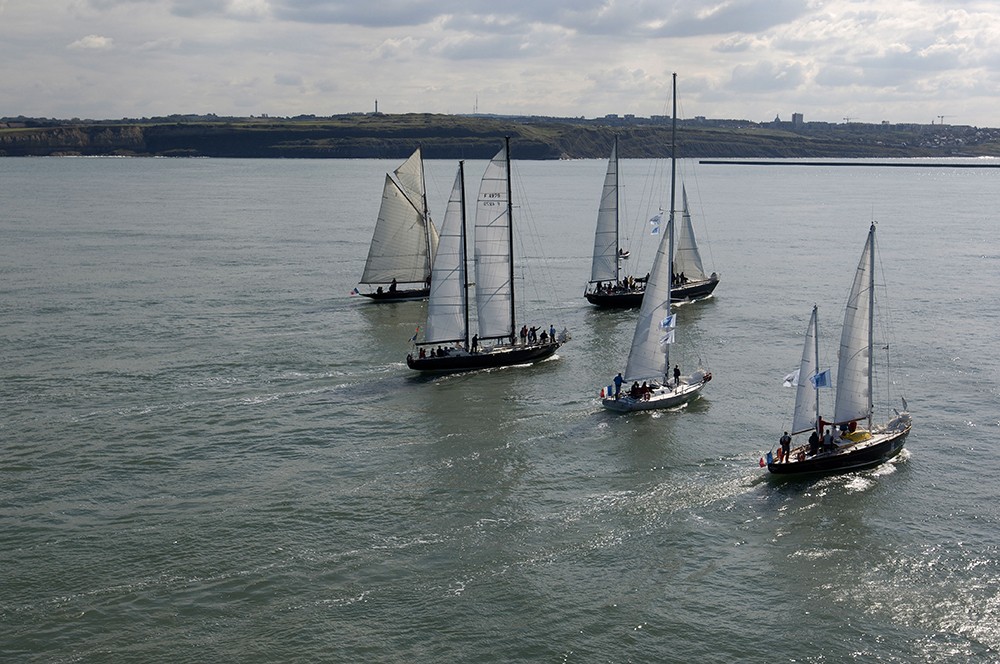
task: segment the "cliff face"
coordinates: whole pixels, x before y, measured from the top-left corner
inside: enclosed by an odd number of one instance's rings
[[[602,124],[596,121],[524,118],[491,118],[462,116],[404,115],[400,116],[348,116],[326,119],[195,121],[126,124],[105,122],[6,127],[0,124],[0,156],[118,155],[265,158],[405,158],[418,144],[430,159],[488,159],[498,150],[504,136],[512,137],[513,157],[520,159],[605,158],[616,135],[624,158],[662,157],[670,155],[670,123],[641,122]],[[817,125],[817,129],[788,129],[734,122],[731,126],[700,122],[684,122],[677,129],[677,150],[682,157],[698,158],[813,158],[965,156],[1000,155],[1000,132],[966,127],[885,127],[845,125]]]
[[[144,154],[146,150],[143,127],[131,125],[111,126],[83,125],[46,128],[42,129],[24,129],[0,131],[0,155],[7,156],[110,155],[127,154]]]

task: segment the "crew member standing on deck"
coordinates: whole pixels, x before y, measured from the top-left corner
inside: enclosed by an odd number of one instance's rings
[[[780,443],[782,450],[783,456],[786,463],[787,463],[790,451],[791,438],[788,432],[786,430],[783,435],[780,439]]]

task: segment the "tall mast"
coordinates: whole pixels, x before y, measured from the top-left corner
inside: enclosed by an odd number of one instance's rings
[[[670,286],[667,290],[666,313],[669,317],[671,310],[671,303],[674,269],[674,219],[675,197],[676,159],[676,131],[677,109],[677,96],[676,87],[677,73],[672,73],[672,100],[671,147],[670,205],[668,226],[669,240],[668,244],[669,280]],[[670,344],[665,344],[665,362],[664,377],[668,382],[670,367],[669,352]]]
[[[515,311],[514,264],[513,255],[514,257],[512,198],[510,144],[510,139],[508,135],[505,140],[506,177],[507,197],[508,241],[508,275],[510,282],[510,338],[513,343],[516,334]]]
[[[818,374],[819,370],[819,343],[818,320],[818,307],[814,304],[813,314],[814,326],[813,330],[815,362],[814,363],[814,373]],[[815,429],[819,434],[820,410],[820,393],[818,387],[814,387],[816,407],[816,421],[814,424]],[[800,376],[800,380],[804,379]],[[806,378],[811,379],[812,377]]]
[[[869,289],[868,324],[868,368],[867,372],[868,402],[867,406],[868,414],[868,427],[871,431],[873,411],[873,355],[874,329],[874,309],[875,305],[874,290],[875,248],[875,226],[874,221],[870,228],[868,241],[869,247]]]
[[[619,172],[618,147],[618,138],[616,134],[614,141],[615,179],[614,185],[615,205],[615,282],[620,281],[621,266],[620,255],[620,238],[619,234],[620,228],[620,196],[619,183],[620,179]]]
[[[467,238],[466,215],[465,183],[464,172],[464,160],[459,161],[459,174],[461,182],[461,209],[462,231],[462,272],[465,276],[464,281],[461,285],[462,291],[465,337],[465,346],[467,350],[471,349],[470,345],[469,312],[469,303],[468,292],[469,280],[467,258]]]

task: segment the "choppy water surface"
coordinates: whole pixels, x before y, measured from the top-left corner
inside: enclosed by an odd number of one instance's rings
[[[604,162],[517,162],[524,196],[518,212],[532,269],[521,278],[525,323],[568,327],[574,338],[555,359],[534,367],[426,379],[412,376],[404,364],[409,339],[426,314],[423,303],[378,306],[349,295],[360,275],[389,161],[0,159],[0,439],[0,654],[12,661],[480,661],[626,662],[631,661],[995,661],[1000,655],[1000,511],[997,506],[998,352],[1000,246],[995,239],[1000,170],[684,165],[706,259],[724,278],[714,300],[682,308],[676,356],[691,364],[700,356],[716,375],[701,399],[682,412],[620,416],[601,410],[597,393],[624,364],[635,314],[596,311],[583,301]],[[895,334],[896,379],[916,420],[906,453],[874,471],[807,482],[771,483],[756,464],[789,422],[793,396],[780,379],[797,365],[809,309],[818,302],[831,358],[847,289],[871,218],[877,219]],[[432,211],[441,215],[456,164],[428,161]],[[623,162],[630,206],[635,212],[649,162]],[[641,230],[632,237],[633,261],[650,260],[652,245]],[[469,162],[470,192],[485,163]]]

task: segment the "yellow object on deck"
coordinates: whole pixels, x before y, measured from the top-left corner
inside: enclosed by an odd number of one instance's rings
[[[852,442],[860,442],[868,439],[872,437],[868,431],[862,430],[857,431],[848,433],[844,432],[841,436],[842,439],[851,441]]]

